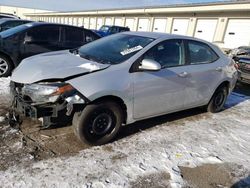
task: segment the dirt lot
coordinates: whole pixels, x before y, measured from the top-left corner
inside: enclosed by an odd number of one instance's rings
[[[40,121],[33,121],[29,119],[25,119],[20,127],[10,127],[7,121],[2,118],[7,114],[9,104],[3,96],[0,105],[0,176],[6,177],[5,181],[13,179],[8,174],[12,171],[13,167],[18,168],[29,168],[31,165],[48,160],[71,159],[78,155],[85,156],[90,150],[97,151],[101,150],[110,156],[107,157],[114,162],[128,160],[129,153],[123,152],[118,153],[114,147],[121,142],[133,142],[134,137],[139,136],[152,130],[156,131],[158,126],[166,126],[171,125],[173,129],[183,126],[188,122],[195,122],[199,125],[199,122],[214,117],[200,109],[195,109],[151,119],[126,126],[120,135],[117,142],[105,146],[95,148],[91,148],[79,142],[76,138],[71,127],[56,127],[45,130],[41,130]],[[157,168],[157,172],[144,174],[136,173],[136,178],[130,178],[127,173],[124,177],[128,176],[128,183],[118,187],[134,187],[138,188],[143,187],[201,187],[205,188],[226,187],[250,187],[250,172],[248,168],[241,164],[232,163],[226,160],[221,159],[220,156],[213,156],[212,160],[204,161],[200,163],[199,156],[195,151],[191,156],[198,160],[197,165],[179,164],[177,169],[172,168],[173,173],[179,174],[182,179],[182,184],[175,183],[171,180],[172,174],[165,170],[161,170]],[[85,185],[91,187],[110,187],[109,185],[111,180],[105,179],[102,185],[83,182],[77,185],[68,183],[66,187]],[[245,85],[238,85],[235,92],[250,96],[250,87]],[[139,168],[144,172],[147,168],[146,161],[152,159],[153,151],[149,158],[146,157],[144,162],[139,163]],[[175,148],[175,160],[183,159],[184,153]],[[229,112],[226,110],[223,115],[227,118],[230,118],[230,113],[240,113],[236,109]],[[95,179],[99,176],[95,172],[89,174],[90,178],[86,175],[85,179]],[[144,142],[149,144],[156,143],[155,147],[162,147],[161,143],[153,141],[152,143],[145,138]],[[221,134],[228,131],[219,126],[216,133]],[[48,184],[39,184],[42,186],[55,185],[56,188],[59,184]],[[167,141],[170,148],[172,143],[175,139]],[[245,146],[238,145],[240,153]],[[31,186],[33,184],[23,184],[19,187]],[[175,136],[170,134],[165,136],[178,137],[178,130]],[[186,131],[186,137],[189,137],[189,130]],[[245,113],[244,118],[250,118],[249,112],[247,117]],[[95,158],[95,151],[90,154]],[[4,184],[0,183],[0,187],[5,187]],[[171,154],[169,154],[168,159],[171,160]],[[116,151],[116,154],[112,156],[113,151]],[[20,184],[12,184],[13,187]],[[135,142],[140,139],[135,138]],[[240,156],[236,153],[235,157]],[[117,172],[121,178],[121,174]],[[245,151],[250,153],[250,150]],[[209,161],[212,163],[206,163]],[[114,183],[113,185],[119,185]]]

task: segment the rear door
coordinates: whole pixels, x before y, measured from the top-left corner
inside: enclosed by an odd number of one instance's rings
[[[81,46],[86,43],[85,42],[84,30],[83,28],[71,27],[64,27],[63,30],[64,31],[63,38],[63,43],[62,48],[65,49],[71,49],[76,48]]]
[[[41,25],[43,26],[39,26],[31,28],[25,33],[24,40],[24,49],[23,58],[38,54],[52,51],[56,51],[61,49],[60,27],[61,26],[45,25]]]
[[[185,68],[186,76],[185,80],[187,84],[185,87],[187,95],[185,96],[185,100],[184,105],[186,108],[199,106],[206,104],[212,95],[215,89],[218,85],[223,75],[222,68],[223,63],[219,57],[211,47],[204,43],[190,40],[185,40],[185,44],[187,60],[186,60],[188,65]]]

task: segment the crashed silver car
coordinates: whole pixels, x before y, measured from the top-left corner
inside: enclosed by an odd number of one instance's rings
[[[140,32],[125,32],[100,39],[75,50],[46,53],[25,59],[14,71],[11,78],[11,85],[13,97],[13,107],[15,111],[32,118],[43,118],[43,127],[54,125],[72,123],[76,134],[81,141],[95,145],[110,142],[118,133],[122,125],[129,124],[139,120],[196,107],[205,106],[209,112],[217,112],[221,111],[228,95],[234,87],[237,79],[237,72],[234,66],[234,62],[223,54],[215,45],[195,38],[160,33]]]

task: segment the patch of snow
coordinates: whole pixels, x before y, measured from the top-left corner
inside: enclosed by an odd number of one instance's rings
[[[9,77],[7,78],[0,78],[0,100],[2,105],[8,105],[10,101],[9,102],[10,98],[9,91],[10,78]]]
[[[5,171],[0,171],[0,182],[5,187],[97,187],[106,187],[111,188],[130,187],[130,183],[136,181],[138,177],[142,177],[151,174],[156,174],[160,172],[168,172],[171,177],[170,183],[172,187],[180,188],[184,183],[180,173],[179,166],[190,166],[194,167],[206,163],[212,163],[231,162],[243,165],[246,169],[250,170],[250,106],[250,98],[233,93],[228,99],[225,110],[217,114],[211,114],[207,113],[185,118],[162,124],[104,146],[93,147],[85,150],[74,156],[68,157],[63,157],[36,162],[27,167],[12,167]]]
[[[0,123],[4,121],[5,119],[5,117],[1,116],[0,117]]]

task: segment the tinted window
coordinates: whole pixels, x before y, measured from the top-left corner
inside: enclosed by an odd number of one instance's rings
[[[81,29],[70,27],[66,27],[65,30],[65,41],[67,42],[71,41],[69,42],[84,42],[85,40],[84,41],[84,36],[83,29]]]
[[[183,48],[182,41],[180,40],[167,40],[156,45],[152,48],[144,55],[144,59],[151,59],[156,61],[161,64],[162,68],[166,67],[170,67],[183,65],[184,61],[183,60]]]
[[[115,64],[121,63],[121,62],[125,61],[134,55],[155,39],[133,35],[123,34],[116,34],[118,35],[113,35],[106,37],[100,39],[87,44],[83,46],[79,49],[79,53],[81,57],[102,63]]]
[[[110,29],[110,33],[118,33],[119,32],[119,28],[115,27],[111,27]]]
[[[188,49],[190,57],[190,64],[197,64],[210,63],[217,60],[218,58],[217,54],[207,45],[199,42],[193,41],[189,41],[188,44]]]
[[[55,26],[44,26],[42,27],[37,27],[33,28],[26,33],[26,37],[32,39],[32,41],[43,41],[54,42],[58,42],[59,40],[59,27]]]
[[[85,32],[85,41],[87,42],[91,42],[100,38],[99,36],[98,36],[94,33],[88,30],[83,31]]]

